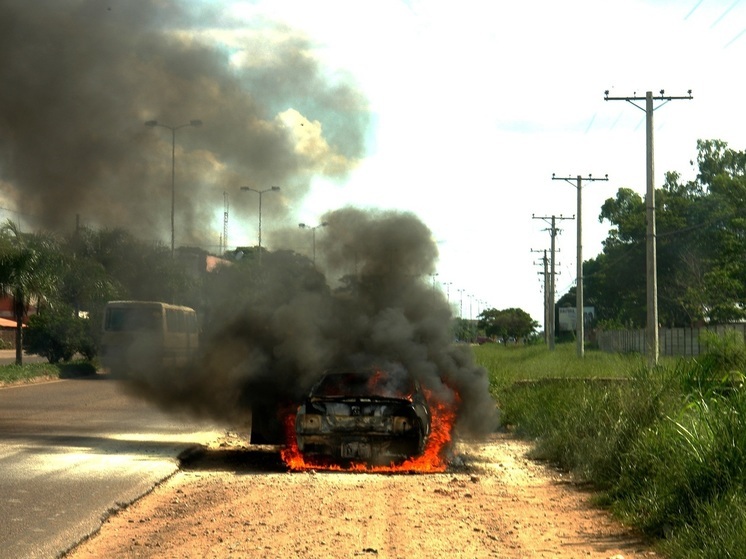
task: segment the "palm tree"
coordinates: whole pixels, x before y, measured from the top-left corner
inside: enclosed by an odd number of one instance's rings
[[[54,264],[58,259],[59,252],[54,249],[54,242],[50,237],[28,234],[22,234],[18,225],[9,220],[0,230],[0,293],[12,299],[12,310],[16,325],[16,365],[22,365],[23,345],[23,320],[26,316],[32,302],[40,303],[49,299],[56,287]]]

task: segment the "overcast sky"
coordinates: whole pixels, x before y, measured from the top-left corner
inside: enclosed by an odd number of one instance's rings
[[[655,184],[661,186],[665,171],[676,171],[691,179],[697,139],[720,139],[736,150],[746,150],[743,63],[746,58],[746,5],[738,0],[587,0],[504,2],[497,1],[305,0],[202,0],[201,4],[179,0],[148,1],[150,8],[160,10],[158,20],[138,21],[126,3],[68,0],[26,18],[35,30],[52,7],[87,5],[82,29],[106,30],[100,22],[110,22],[126,54],[98,48],[106,39],[86,45],[122,63],[130,81],[120,84],[110,76],[93,83],[100,89],[138,88],[137,101],[112,113],[123,121],[96,119],[98,143],[119,133],[128,154],[145,153],[149,160],[133,165],[123,158],[106,173],[93,163],[87,168],[94,184],[112,183],[132,168],[143,174],[127,184],[163,182],[162,201],[148,223],[159,228],[168,243],[165,179],[170,169],[170,135],[142,127],[143,120],[163,117],[157,96],[175,83],[173,64],[188,61],[169,57],[171,44],[157,44],[169,66],[142,55],[134,67],[126,53],[146,43],[140,40],[127,42],[115,25],[157,27],[170,2],[209,9],[211,16],[200,22],[178,20],[165,25],[171,34],[187,33],[218,46],[235,69],[258,68],[277,55],[273,45],[292,44],[299,49],[282,51],[283,74],[273,82],[271,72],[251,82],[254,101],[239,100],[245,113],[260,106],[252,123],[256,149],[271,141],[281,147],[284,130],[305,130],[296,140],[295,155],[279,150],[271,165],[231,151],[232,138],[226,137],[232,115],[217,126],[218,104],[231,87],[209,88],[209,83],[229,83],[230,75],[212,76],[209,69],[217,58],[199,51],[200,73],[184,89],[172,91],[169,100],[189,97],[171,119],[204,118],[203,130],[179,133],[180,188],[190,188],[189,174],[217,177],[209,195],[195,187],[192,198],[209,205],[216,239],[223,226],[223,190],[229,190],[229,245],[255,245],[256,199],[238,194],[238,186],[253,167],[257,187],[269,187],[280,169],[302,169],[303,185],[293,188],[288,174],[275,202],[265,198],[265,244],[272,250],[272,228],[297,229],[297,223],[317,224],[325,212],[348,206],[413,211],[431,230],[440,254],[435,281],[467,319],[486,307],[520,307],[541,323],[543,315],[541,251],[551,248],[547,222],[531,216],[575,216],[576,188],[551,176],[608,176],[608,182],[586,182],[583,191],[583,255],[586,260],[599,254],[609,224],[597,221],[602,203],[624,186],[645,193],[645,112],[625,101],[604,101],[605,89],[613,96],[644,96],[646,91],[683,97],[691,88],[694,100],[676,100],[655,110]],[[576,271],[576,221],[558,220],[557,296],[574,286]],[[23,176],[30,165],[14,162],[3,186],[3,207],[12,209],[22,189],[35,182],[49,184],[50,177]],[[89,191],[81,199],[88,203],[97,196],[112,205],[108,219],[111,224],[124,204],[142,200],[118,186],[113,197]],[[318,114],[331,115],[316,122],[302,91],[306,74],[292,73],[299,67],[319,86],[313,92]],[[28,152],[36,156],[34,139],[54,130],[69,133],[73,127],[53,127],[43,113],[30,136]],[[84,117],[97,96],[70,105]],[[206,207],[189,209],[192,224],[205,221]],[[355,126],[344,127],[346,104],[354,105]],[[21,1],[7,0],[10,11],[31,12]],[[8,113],[17,114],[17,100],[1,101]],[[162,86],[152,77],[171,68],[172,73]],[[64,79],[92,82],[70,70]],[[49,28],[64,41],[64,24]],[[98,73],[114,66],[106,61],[95,66]],[[28,75],[14,67],[9,80]],[[19,135],[11,130],[9,145],[18,145]],[[273,219],[272,207],[280,202],[284,209]],[[71,114],[65,107],[54,118]],[[61,159],[50,152],[50,165]],[[335,82],[350,89],[334,90]]]

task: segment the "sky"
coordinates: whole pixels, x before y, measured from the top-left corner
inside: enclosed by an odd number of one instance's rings
[[[89,131],[81,146],[96,144],[113,163],[107,171],[96,160],[81,167],[75,157],[85,158],[89,148],[79,149],[68,160],[96,185],[119,184],[115,191],[88,189],[79,197],[81,209],[98,202],[100,223],[115,223],[124,204],[135,205],[161,240],[168,242],[168,211],[150,214],[142,196],[122,188],[121,173],[128,173],[128,184],[165,182],[158,195],[168,200],[171,134],[141,126],[145,120],[167,118],[166,123],[203,119],[201,130],[178,130],[179,186],[210,202],[190,208],[184,219],[208,224],[217,239],[228,211],[227,247],[257,244],[257,199],[263,201],[263,244],[272,251],[293,233],[296,250],[311,252],[310,231],[298,230],[297,223],[319,225],[327,212],[350,206],[415,213],[431,231],[440,253],[432,285],[446,293],[457,315],[474,319],[483,308],[522,308],[541,324],[544,304],[542,255],[552,246],[546,217],[557,216],[556,290],[558,298],[574,285],[576,273],[577,191],[575,185],[552,177],[608,177],[608,181],[585,181],[582,191],[583,260],[599,255],[610,224],[597,220],[602,204],[623,187],[645,194],[645,112],[626,101],[604,101],[604,90],[617,97],[644,96],[646,91],[694,98],[668,102],[654,111],[655,185],[661,186],[665,171],[678,171],[684,180],[695,177],[696,141],[719,138],[738,151],[746,149],[746,117],[743,99],[743,61],[746,57],[746,4],[739,0],[501,1],[296,0],[212,1],[147,0],[157,17],[145,18],[122,1],[70,0],[64,3],[45,2],[46,15],[17,0],[2,0],[0,6],[22,16],[16,21],[40,29],[50,19],[55,36],[81,21],[97,22],[82,36],[96,39],[96,48],[127,67],[127,82],[111,76],[96,83],[88,103],[71,103],[53,114],[41,114],[34,125],[45,135],[64,130],[59,142],[77,145],[70,126],[52,127],[49,118],[80,113],[80,123],[96,117],[98,132]],[[41,188],[34,204],[18,195],[38,184],[59,183],[64,167],[45,177],[32,162],[39,158],[39,132],[27,140],[29,159],[0,159],[0,203],[12,215],[68,216],[59,210],[81,179],[60,186],[55,205]],[[215,106],[240,106],[252,135],[241,152],[229,127],[236,117],[221,116]],[[0,97],[0,128],[13,127],[20,104],[7,89]],[[155,42],[148,33],[158,26],[192,55],[183,60],[169,51],[172,41]],[[75,80],[76,91],[90,80],[74,55],[61,81]],[[114,113],[97,106],[96,99],[112,100],[129,87],[138,92]],[[0,56],[0,77],[7,83],[23,82],[27,75]],[[196,176],[215,178],[207,196],[187,179]],[[260,190],[280,185],[281,191],[257,196],[239,190],[242,184]],[[131,58],[147,42],[161,56]],[[97,61],[89,67],[106,74],[116,64]],[[26,123],[9,137],[20,146]],[[229,68],[216,78],[220,52]],[[59,25],[50,14],[65,15],[73,25]],[[194,76],[183,69],[191,60],[201,71]],[[242,86],[253,92],[250,100],[233,92]],[[121,34],[125,22],[144,34]],[[110,157],[125,144],[131,157]],[[65,5],[86,7],[72,14],[59,11]],[[194,42],[213,44],[216,51],[199,50]],[[271,150],[291,138],[292,149]],[[50,166],[59,165],[59,154],[49,153]],[[24,33],[18,41],[32,44],[35,36]],[[49,31],[38,36],[53,42]]]
[[[604,101],[604,90],[617,97],[644,96],[646,91],[684,97],[691,88],[693,99],[671,101],[654,111],[655,185],[661,186],[665,171],[677,171],[685,178],[694,178],[697,139],[722,139],[735,149],[746,149],[746,113],[743,100],[742,62],[746,57],[746,4],[737,0],[635,1],[421,2],[236,2],[231,8],[244,17],[279,20],[313,38],[314,53],[330,70],[350,73],[368,100],[373,124],[367,135],[368,151],[358,166],[342,183],[318,177],[298,210],[299,221],[316,223],[325,210],[347,204],[414,211],[432,230],[441,254],[434,285],[446,292],[466,319],[485,308],[521,308],[541,323],[543,319],[543,251],[552,247],[548,221],[540,217],[576,217],[557,221],[556,288],[559,297],[575,284],[577,255],[577,192],[575,183],[551,179],[556,177],[608,177],[608,181],[584,182],[582,190],[582,253],[584,261],[600,253],[610,225],[598,219],[603,202],[624,186],[645,195],[645,111],[625,101]]]

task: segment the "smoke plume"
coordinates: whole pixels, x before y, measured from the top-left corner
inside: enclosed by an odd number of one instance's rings
[[[251,24],[235,21],[215,8],[182,0],[140,0],[136,2],[91,0],[0,0],[0,157],[0,205],[20,213],[29,228],[71,231],[78,215],[87,226],[125,227],[145,239],[165,241],[170,237],[172,146],[174,150],[175,232],[177,245],[216,246],[223,223],[217,218],[224,206],[223,192],[237,192],[241,184],[259,189],[281,184],[283,195],[267,200],[264,211],[278,223],[286,211],[287,201],[303,198],[311,175],[344,176],[362,155],[367,114],[364,100],[352,84],[330,80],[312,55],[306,38],[291,30],[266,22]],[[256,200],[238,195],[230,201],[243,218],[256,212]],[[202,120],[201,127],[183,126],[193,120]],[[153,119],[167,127],[143,125]]]
[[[259,411],[265,418],[298,401],[328,367],[399,363],[412,372],[440,401],[457,405],[459,412],[457,428],[461,434],[481,434],[495,430],[498,421],[495,404],[490,395],[486,371],[475,364],[469,348],[452,343],[450,306],[441,293],[433,289],[429,280],[437,258],[437,247],[428,228],[415,215],[390,211],[365,211],[346,207],[323,216],[327,224],[317,241],[317,264],[289,250],[264,253],[261,268],[255,267],[251,278],[236,272],[237,266],[221,267],[214,274],[211,291],[225,298],[208,318],[209,332],[203,341],[204,352],[197,365],[186,372],[180,371],[155,375],[148,371],[133,383],[140,393],[171,409],[187,409],[233,424],[245,421],[249,410]]]
[[[124,227],[144,239],[169,239],[173,164],[176,245],[217,245],[213,216],[224,208],[223,192],[245,186],[262,189],[281,184],[282,194],[267,198],[264,209],[275,225],[288,213],[287,200],[301,200],[313,175],[343,177],[363,155],[367,111],[364,100],[351,83],[330,80],[313,56],[307,39],[292,30],[262,22],[249,26],[203,4],[174,0],[105,1],[99,0],[0,0],[0,197],[1,205],[16,208],[31,228],[72,229],[78,215],[88,227]],[[249,410],[271,412],[300,398],[325,369],[336,365],[401,363],[443,401],[461,400],[458,428],[471,434],[493,430],[497,420],[484,369],[475,365],[469,350],[451,343],[451,307],[428,283],[438,252],[427,227],[411,214],[343,209],[322,217],[327,224],[318,234],[316,263],[288,249],[264,253],[261,267],[225,266],[210,274],[205,334],[200,360],[186,371],[146,371],[131,384],[141,394],[170,409],[182,409],[233,424],[245,421]],[[255,200],[238,196],[230,201],[242,217],[257,210]],[[145,127],[153,119],[163,126]],[[203,126],[188,125],[198,118]]]

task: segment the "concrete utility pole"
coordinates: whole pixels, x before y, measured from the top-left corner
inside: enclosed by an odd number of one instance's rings
[[[571,177],[556,177],[553,172],[551,180],[563,180],[576,187],[577,193],[577,252],[576,299],[576,335],[577,357],[584,357],[584,306],[583,283],[583,271],[582,264],[583,262],[582,249],[582,178],[579,174],[575,179],[576,183],[574,185]],[[608,174],[603,178],[594,178],[589,174],[585,181],[608,181]]]
[[[548,327],[549,321],[549,296],[548,279],[549,275],[548,270],[549,266],[546,248],[545,250],[533,250],[532,248],[531,252],[543,252],[542,265],[543,263],[543,272],[541,272],[543,279],[544,308],[543,325],[545,343],[548,345],[549,341]]]
[[[574,219],[574,217],[553,216],[535,216],[534,214],[533,219],[540,219],[550,224],[551,248],[551,267],[549,283],[550,287],[549,292],[549,317],[548,327],[549,337],[548,341],[550,351],[555,349],[555,266],[555,261],[556,245],[555,240],[556,236],[560,230],[556,226],[556,220]]]
[[[691,89],[687,91],[687,96],[666,96],[663,89],[658,97],[654,97],[651,91],[647,91],[645,97],[634,95],[630,97],[609,97],[609,90],[606,90],[604,100],[620,100],[628,102],[646,113],[646,168],[647,172],[646,205],[646,264],[647,308],[646,345],[649,369],[657,365],[659,356],[659,326],[658,322],[656,240],[655,207],[654,172],[653,111],[672,100],[693,100]],[[653,106],[653,100],[662,101],[657,107]],[[645,108],[635,102],[645,100]]]

